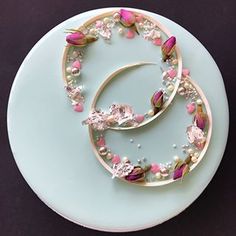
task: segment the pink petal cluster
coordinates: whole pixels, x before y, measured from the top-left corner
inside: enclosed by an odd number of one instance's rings
[[[110,113],[114,118],[115,122],[117,122],[119,126],[120,125],[131,122],[133,121],[134,115],[132,107],[128,105],[124,104],[112,104],[109,109]]]
[[[195,111],[196,108],[195,103],[192,102],[188,104],[187,103],[186,108],[188,113],[191,114]]]
[[[72,64],[72,68],[82,69],[81,68],[81,62],[78,60],[74,61]]]
[[[104,130],[108,128],[106,120],[107,120],[108,114],[105,113],[100,111],[93,110],[89,115],[89,117],[81,123],[88,125],[90,125],[93,129],[98,130]]]
[[[79,87],[75,87],[75,88],[70,86],[66,86],[65,88],[68,94],[68,96],[73,104],[83,103],[84,102],[84,98],[81,92],[81,89]]]
[[[113,174],[112,178],[119,177],[117,178],[122,178],[129,175],[132,171],[134,168],[135,167],[131,164],[127,162],[119,162],[121,163],[114,164],[113,167]]]
[[[158,173],[160,170],[160,166],[158,164],[154,163],[153,164],[152,162],[150,171],[154,174]]]
[[[119,155],[115,154],[114,154],[112,159],[112,163],[115,164],[117,164],[121,162],[121,159]]]
[[[74,111],[79,112],[83,112],[84,108],[83,103],[77,103],[79,104],[75,104],[74,107]]]
[[[190,144],[194,144],[197,148],[202,149],[204,146],[206,139],[204,135],[204,133],[201,129],[194,125],[190,125],[192,126],[187,127],[187,132],[186,130],[187,136],[187,138]]]
[[[104,147],[106,144],[104,137],[100,137],[97,142],[97,146],[102,147]]]

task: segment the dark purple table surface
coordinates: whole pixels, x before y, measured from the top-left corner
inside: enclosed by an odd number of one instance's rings
[[[169,18],[184,27],[200,40],[209,51],[220,68],[224,79],[230,107],[230,130],[227,147],[221,164],[211,183],[194,203],[178,216],[158,226],[135,233],[137,235],[236,235],[236,179],[235,175],[236,161],[233,143],[236,138],[235,120],[236,74],[236,39],[236,0],[177,0],[161,0],[157,1],[151,0],[142,1],[138,0],[131,1],[87,0],[72,0],[68,1],[60,0],[0,0],[0,110],[0,221],[0,236],[38,236],[78,235],[85,233],[92,235],[104,235],[109,234],[81,227],[66,220],[52,211],[42,202],[37,197],[24,180],[17,167],[10,149],[7,132],[6,120],[7,116],[7,105],[10,89],[16,73],[25,56],[37,41],[52,28],[63,21],[79,13],[92,9],[113,6],[126,6],[149,10]],[[221,99],[220,93],[216,99]]]

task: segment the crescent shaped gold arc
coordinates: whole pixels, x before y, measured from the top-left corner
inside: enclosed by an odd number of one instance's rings
[[[96,109],[96,104],[102,92],[109,83],[116,78],[116,76],[125,71],[129,69],[131,69],[135,67],[147,65],[155,65],[158,63],[150,62],[137,62],[139,63],[135,63],[128,65],[124,66],[118,69],[114,72],[110,74],[107,78],[101,85],[97,91],[92,102],[91,109],[92,110]],[[164,103],[161,110],[155,115],[141,123],[137,125],[133,126],[128,126],[130,127],[124,126],[126,127],[119,126],[117,127],[113,126],[109,126],[109,129],[118,130],[126,130],[135,129],[143,126],[154,120],[164,112],[172,101],[177,91],[179,84],[180,79],[178,82],[177,82],[174,90],[167,102]]]

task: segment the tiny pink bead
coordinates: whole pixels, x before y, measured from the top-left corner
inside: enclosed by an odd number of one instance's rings
[[[126,34],[126,38],[131,39],[133,39],[135,36],[135,32],[132,30],[128,30]]]
[[[97,146],[101,147],[105,146],[105,139],[102,137],[101,136],[97,142]]]
[[[193,113],[194,112],[196,108],[195,103],[190,103],[186,105],[187,111],[189,114]]]
[[[158,164],[154,163],[153,164],[152,162],[150,171],[154,174],[155,174],[160,171],[160,168]]]
[[[74,68],[81,69],[81,65],[80,61],[77,60],[73,62],[72,67]]]
[[[167,72],[169,76],[169,77],[173,79],[177,74],[177,71],[175,69],[171,69],[167,71]]]
[[[112,163],[115,164],[116,164],[120,163],[121,159],[120,161],[120,156],[116,154],[114,154],[112,159]]]
[[[79,104],[74,105],[74,111],[78,112],[82,112],[84,108],[82,103],[77,103]]]
[[[162,44],[162,42],[161,38],[157,38],[153,40],[152,43],[157,46],[161,46]]]
[[[135,121],[139,123],[143,122],[144,118],[144,115],[140,114],[136,114],[138,115],[135,115],[134,120],[135,118]]]
[[[101,28],[103,23],[101,22],[103,21],[98,20],[98,22],[97,20],[95,24],[96,28]]]
[[[182,75],[186,77],[186,76],[190,75],[190,70],[186,68],[182,69]]]
[[[141,22],[143,21],[143,15],[142,14],[138,14],[140,15],[136,16],[136,22],[140,23]]]

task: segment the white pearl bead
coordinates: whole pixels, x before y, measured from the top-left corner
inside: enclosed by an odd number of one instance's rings
[[[141,22],[139,24],[140,29],[141,28],[145,25]]]
[[[162,74],[163,79],[164,78],[167,77],[167,72],[165,70]]]
[[[103,19],[104,24],[105,24],[109,23],[110,19],[106,17],[106,18]]]
[[[161,32],[160,31],[156,31],[154,35],[155,37],[153,38],[161,38]]]
[[[177,155],[173,157],[173,159],[176,163],[177,162],[180,160],[179,155],[178,157]]]
[[[71,80],[72,78],[72,76],[71,75],[67,75],[67,80]]]
[[[82,94],[83,93],[85,92],[85,88],[84,85],[79,85],[78,88]]]
[[[115,120],[113,115],[110,115],[108,116],[106,121],[110,124],[114,123]]]
[[[120,20],[120,15],[117,11],[113,16],[113,17],[116,23],[117,22]]]
[[[80,74],[80,70],[77,68],[72,68],[71,74],[74,76],[79,76]]]
[[[199,105],[202,105],[202,100],[201,99],[197,99],[196,103]]]
[[[94,34],[96,33],[96,30],[93,28],[92,27],[89,31],[89,33],[93,35]]]
[[[113,155],[110,153],[108,153],[106,157],[108,160],[112,159]]]
[[[154,114],[154,112],[151,108],[148,112],[148,116],[153,116]]]
[[[189,83],[187,82],[184,83],[184,88],[188,89],[189,87]]]
[[[67,67],[66,70],[67,73],[71,73],[72,69],[71,67]]]
[[[174,90],[174,86],[172,84],[168,86],[167,89],[170,93],[171,92]]]
[[[108,151],[106,147],[100,147],[99,150],[99,154],[102,156],[106,156],[108,153]]]
[[[197,162],[198,158],[197,157],[193,155],[191,158],[191,160],[193,163]]]
[[[78,52],[77,51],[73,51],[72,55],[73,57],[77,57],[78,56]]]
[[[169,171],[166,167],[162,167],[160,170],[161,176],[166,177],[169,175]]]
[[[122,35],[124,34],[124,29],[123,28],[119,28],[118,31],[119,34]]]
[[[158,171],[155,175],[158,180],[161,179],[161,173],[159,172]]]
[[[199,157],[199,153],[195,152],[194,155],[194,156],[198,158]]]
[[[128,162],[129,161],[128,157],[123,157],[122,160],[124,162]]]
[[[186,151],[190,154],[190,155],[194,153],[194,150],[190,148]]]
[[[177,59],[173,59],[172,62],[173,65],[175,65],[179,62],[178,61]]]
[[[183,87],[179,87],[178,91],[179,95],[183,96],[185,93],[185,91]]]
[[[76,101],[72,101],[72,106],[77,105],[79,103]]]
[[[141,144],[138,144],[137,147],[140,148],[141,148]]]

